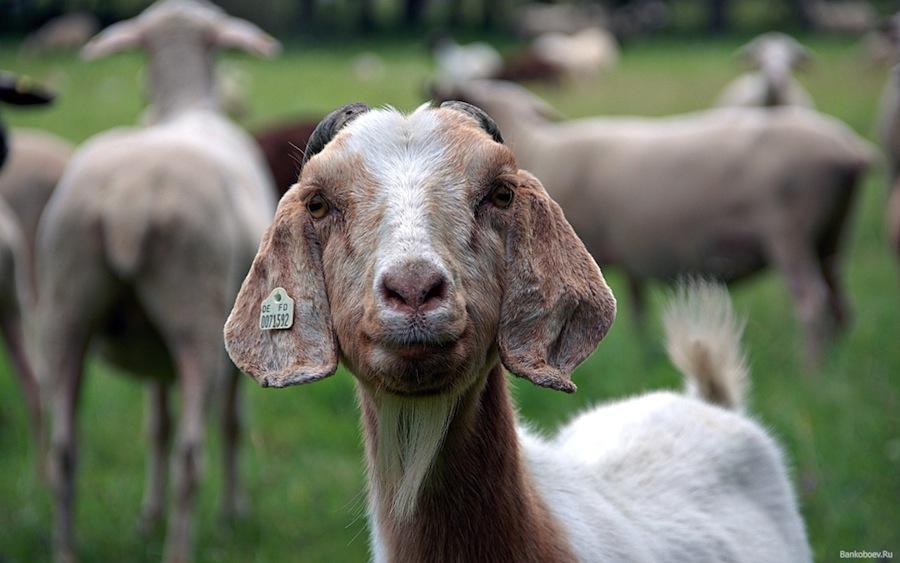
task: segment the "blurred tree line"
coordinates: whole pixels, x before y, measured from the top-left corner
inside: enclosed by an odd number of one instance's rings
[[[465,29],[494,29],[511,27],[511,15],[516,8],[533,0],[255,0],[216,0],[228,13],[255,21],[269,31],[282,35],[331,33],[336,31],[369,33],[378,31],[419,30],[424,28]],[[809,24],[808,8],[812,3],[848,1],[844,0],[665,0],[683,30],[693,31],[723,32],[746,26],[754,15],[767,21],[755,23],[759,27],[785,25],[802,28]],[[54,17],[71,11],[87,11],[96,15],[103,25],[135,15],[150,4],[153,0],[0,0],[0,33],[25,34]],[[599,4],[612,9],[643,0],[534,0],[543,3],[566,3]],[[899,8],[897,0],[872,0],[871,4],[883,15]]]

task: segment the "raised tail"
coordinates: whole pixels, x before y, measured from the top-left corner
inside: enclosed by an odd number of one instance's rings
[[[690,281],[681,284],[665,309],[663,320],[667,352],[672,362],[685,377],[687,393],[701,400],[733,410],[743,410],[748,386],[748,370],[740,342],[745,323],[736,317],[726,288],[718,284],[702,281]]]

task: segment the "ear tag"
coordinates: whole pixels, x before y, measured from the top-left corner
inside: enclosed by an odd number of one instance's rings
[[[277,286],[263,302],[261,307],[260,322],[260,330],[281,330],[291,328],[293,324],[294,312],[294,300],[289,297],[283,288]]]

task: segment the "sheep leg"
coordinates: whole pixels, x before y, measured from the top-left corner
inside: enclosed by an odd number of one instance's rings
[[[201,471],[204,416],[208,379],[215,371],[215,366],[203,361],[204,350],[197,346],[183,345],[175,353],[180,388],[182,395],[182,406],[175,449],[172,458],[174,493],[173,505],[169,517],[165,546],[164,562],[172,563],[190,562],[193,539],[193,515]]]
[[[0,321],[0,332],[5,343],[13,366],[13,372],[18,379],[24,395],[26,408],[35,451],[36,468],[39,479],[44,479],[46,475],[46,436],[43,424],[43,417],[39,386],[26,353],[24,340],[21,328],[21,318],[17,313],[4,316]]]
[[[77,460],[76,427],[76,412],[83,372],[84,347],[74,335],[70,340],[63,340],[63,348],[58,354],[46,349],[48,366],[56,372],[51,391],[50,405],[53,415],[52,420],[50,456],[50,467],[52,487],[55,499],[54,546],[54,559],[58,562],[76,561],[72,523],[75,492],[75,475]]]
[[[838,256],[833,255],[822,258],[820,263],[822,274],[829,290],[828,295],[829,306],[834,320],[838,329],[842,330],[846,329],[851,320],[851,314],[849,302],[840,279],[839,273]]]
[[[223,501],[222,512],[223,518],[230,520],[240,516],[245,512],[246,506],[241,492],[239,480],[239,443],[241,435],[240,382],[240,373],[229,365],[226,376],[224,401],[222,413],[223,453]]]
[[[827,344],[835,332],[835,324],[831,314],[829,299],[830,290],[823,274],[817,258],[811,248],[804,247],[802,238],[790,236],[770,245],[769,251],[772,262],[785,277],[794,302],[795,310],[804,328],[806,336],[807,361],[810,368],[814,368],[818,363]]]
[[[632,312],[636,329],[641,336],[646,336],[647,331],[646,310],[646,305],[644,285],[641,279],[634,275],[628,274],[627,279]]]
[[[167,494],[168,476],[168,463],[171,446],[172,430],[171,416],[169,410],[169,391],[167,382],[158,381],[150,383],[146,397],[146,423],[150,446],[143,503],[138,530],[144,536],[157,528],[161,520]]]

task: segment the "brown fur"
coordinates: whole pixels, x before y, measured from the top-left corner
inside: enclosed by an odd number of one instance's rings
[[[523,469],[516,436],[515,419],[503,370],[497,364],[484,379],[465,393],[450,425],[446,441],[420,499],[419,510],[409,522],[399,522],[390,515],[390,498],[387,494],[375,499],[387,549],[392,562],[459,562],[480,561],[551,562],[562,563],[575,560],[557,523],[553,520]],[[364,413],[364,428],[371,464],[378,446],[374,408],[366,391],[360,392]]]
[[[371,291],[384,206],[402,203],[379,199],[379,184],[357,156],[347,154],[347,136],[341,132],[304,169],[299,182],[283,199],[225,328],[226,347],[235,363],[262,384],[277,387],[314,381],[334,372],[338,355],[358,379],[375,505],[392,561],[566,561],[574,559],[521,465],[514,426],[514,417],[498,359],[516,374],[542,386],[573,392],[570,374],[606,334],[615,316],[615,301],[600,271],[537,178],[517,167],[512,151],[493,141],[472,116],[454,109],[438,109],[441,124],[434,130],[449,155],[438,176],[423,179],[421,188],[429,198],[430,242],[451,274],[440,331],[454,338],[442,345],[386,345],[391,329],[383,324]],[[407,404],[421,404],[438,395],[454,403],[447,433],[421,489],[411,519],[393,513],[393,493],[400,483],[382,482],[389,471],[379,465],[379,403],[386,398],[406,397]],[[277,286],[284,287],[295,300],[295,324],[290,330],[265,333],[257,328],[260,303]],[[313,220],[303,206],[315,194],[322,194],[333,206],[325,218]],[[502,183],[515,193],[509,207],[498,207],[489,202],[490,193]]]

